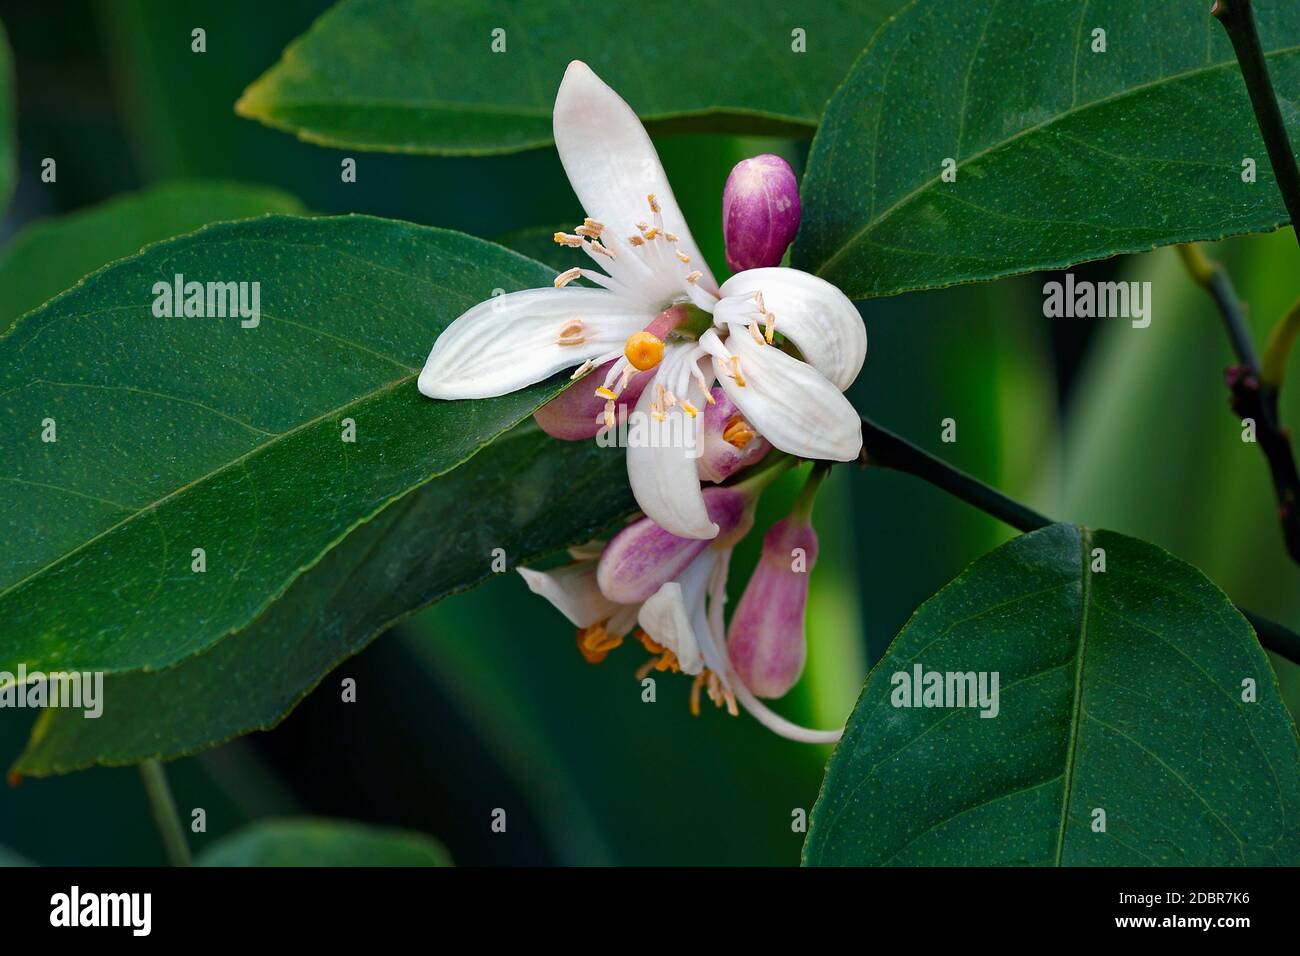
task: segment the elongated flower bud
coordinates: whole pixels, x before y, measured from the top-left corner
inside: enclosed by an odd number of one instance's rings
[[[759,563],[748,583],[731,622],[728,634],[728,654],[738,676],[756,697],[780,698],[799,680],[805,661],[806,649],[804,621],[809,585],[809,575],[815,562],[818,545],[815,530],[804,520],[791,516],[774,524],[765,535]]]
[[[626,527],[612,538],[601,555],[597,569],[597,583],[607,599],[622,604],[640,604],[657,592],[664,584],[678,579],[687,566],[706,548],[717,542],[711,540],[677,537],[662,529],[649,518],[642,518]],[[709,487],[702,492],[708,516],[719,528],[718,540],[727,540],[745,532],[752,521],[752,496],[744,490],[726,487]]]
[[[697,471],[701,479],[716,482],[722,482],[740,469],[758,462],[771,449],[771,445],[754,430],[722,388],[715,386],[710,392],[715,401],[706,407],[701,438],[701,456],[697,461]]]
[[[778,265],[799,227],[801,209],[797,181],[791,166],[783,159],[770,153],[739,162],[733,169],[724,188],[722,214],[727,264],[735,272]]]

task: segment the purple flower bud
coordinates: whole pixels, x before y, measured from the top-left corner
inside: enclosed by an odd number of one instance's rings
[[[798,229],[801,211],[797,180],[789,164],[777,155],[765,154],[739,162],[733,169],[724,188],[722,214],[727,263],[733,272],[778,265]]]
[[[707,547],[716,542],[710,540],[677,537],[662,529],[649,518],[643,518],[627,526],[612,538],[602,553],[597,568],[597,583],[605,597],[620,604],[640,604],[652,596],[666,583],[676,580],[689,564]],[[709,518],[719,526],[719,539],[724,539],[750,519],[751,496],[745,491],[723,487],[709,487],[702,492]]]
[[[804,666],[806,650],[804,619],[808,593],[809,574],[815,562],[818,545],[814,528],[799,519],[787,518],[773,525],[765,535],[759,563],[748,583],[731,622],[728,633],[728,654],[738,676],[756,697],[780,698],[797,682]]]
[[[758,462],[771,449],[771,445],[754,430],[722,388],[715,386],[710,392],[716,401],[705,408],[701,442],[701,456],[697,461],[697,471],[701,479],[720,483],[742,468]]]
[[[619,360],[614,359],[594,369],[534,413],[534,418],[543,431],[555,438],[568,441],[585,440],[596,436],[604,426],[603,416],[606,400],[595,394],[595,389],[602,385],[611,367]],[[620,395],[614,412],[620,421],[634,408],[642,391],[653,379],[654,369],[649,369],[632,375]],[[660,339],[665,338],[669,332],[684,320],[687,314],[684,308],[675,306],[658,314],[645,330]]]

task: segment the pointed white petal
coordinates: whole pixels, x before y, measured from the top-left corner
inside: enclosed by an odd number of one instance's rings
[[[575,60],[569,64],[555,101],[553,126],[558,152],[572,186],[587,215],[616,230],[616,236],[623,237],[635,231],[635,223],[652,221],[647,196],[653,193],[661,209],[666,230],[677,235],[679,249],[691,257],[691,267],[704,273],[696,284],[715,295],[718,287],[686,224],[653,145],[635,113],[621,97],[595,75],[585,63]]]
[[[531,289],[494,297],[471,308],[447,327],[436,341],[417,382],[421,393],[431,398],[462,399],[490,397],[514,391],[544,379],[562,369],[579,365],[588,359],[599,361],[620,353],[627,337],[653,320],[654,314],[605,290],[579,287]]]
[[[701,344],[709,340],[714,355],[715,371],[724,390],[758,432],[776,448],[799,457],[843,461],[854,460],[862,450],[861,421],[852,405],[839,389],[813,367],[796,359],[773,346],[757,343],[748,332],[741,329],[732,332],[723,348],[709,336],[702,337]],[[741,386],[734,377],[727,351],[739,359]]]
[[[701,489],[697,463],[702,447],[703,415],[688,416],[679,400],[687,397],[688,389],[677,390],[681,372],[697,361],[686,353],[699,354],[691,346],[671,346],[653,380],[641,394],[628,433],[627,466],[629,481],[638,505],[653,522],[671,534],[682,538],[712,539],[720,529],[709,517]],[[662,386],[675,394],[679,403],[663,410],[663,422],[651,413]],[[693,402],[697,409],[705,407],[701,397]]]
[[[605,620],[616,614],[622,607],[602,596],[596,581],[596,560],[588,560],[562,566],[550,572],[543,572],[521,567],[517,569],[533,592],[545,598],[562,613],[576,627],[587,627]]]
[[[739,312],[748,316],[753,307],[755,293],[761,292],[766,310],[774,315],[775,330],[795,343],[805,360],[842,391],[851,385],[861,369],[867,349],[867,335],[861,316],[848,298],[835,286],[813,275],[794,269],[774,267],[749,270],[733,276],[724,283],[720,291],[723,298],[714,311],[716,321],[727,321]]]

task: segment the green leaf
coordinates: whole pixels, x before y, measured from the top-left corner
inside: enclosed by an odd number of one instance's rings
[[[297,199],[276,189],[232,183],[195,181],[169,183],[131,195],[117,198],[95,208],[33,223],[0,252],[0,332],[5,330],[21,315],[74,285],[78,280],[110,262],[129,255],[154,242],[184,234],[209,223],[249,218],[269,213],[300,213],[304,211]]]
[[[1273,673],[1248,624],[1202,574],[1155,546],[1109,532],[1056,525],[1016,539],[982,558],[919,609],[871,674],[830,766],[810,827],[804,858],[811,864],[994,865],[1256,865],[1300,863],[1300,759],[1294,727],[1280,702]],[[927,672],[973,672],[999,676],[998,712],[989,720],[977,709],[894,706],[917,664]],[[1246,680],[1253,682],[1257,700],[1243,701]],[[1105,571],[1093,570],[1097,549],[1104,551]],[[1104,833],[1092,829],[1104,810]]]
[[[550,144],[553,99],[568,61],[582,58],[658,131],[699,130],[807,135],[819,120],[825,104],[876,25],[900,7],[904,0],[831,0],[806,7],[794,16],[782,0],[753,0],[740,6],[726,0],[670,1],[651,4],[603,4],[564,0],[542,4],[519,4],[503,0],[417,0],[397,5],[375,0],[343,0],[286,49],[280,62],[249,87],[236,105],[237,112],[323,145],[387,151],[447,154],[502,153]],[[807,53],[796,52],[795,30],[802,30]]]
[[[11,57],[4,25],[0,21],[0,217],[4,214],[13,190],[16,177],[16,155],[12,96],[13,76]]]
[[[1287,221],[1232,49],[1205,3],[1051,0],[1013,5],[919,0],[880,29],[830,103],[812,148],[804,188],[803,224],[792,261],[859,298],[975,281],[1151,248],[1156,245],[1273,229]],[[1300,7],[1292,2],[1258,3],[1257,18],[1272,77],[1283,105],[1300,99]],[[1258,161],[1258,182],[1242,183],[1242,157]],[[1106,52],[1093,52],[1093,29],[1105,29]],[[943,163],[955,160],[956,181],[942,181]]]
[[[490,243],[437,229],[354,216],[330,219],[275,217],[211,226],[110,266],[20,321],[0,341],[0,416],[7,424],[0,446],[7,505],[0,519],[0,616],[7,624],[0,671],[60,669],[117,671],[167,666],[204,649],[248,623],[350,530],[397,498],[467,459],[567,384],[566,375],[499,398],[473,402],[434,402],[420,397],[414,381],[436,335],[461,312],[500,289],[536,288],[552,279],[553,271]],[[190,281],[260,282],[260,325],[245,328],[240,318],[155,318],[153,284],[178,274]],[[205,551],[206,572],[195,573],[195,548]],[[342,440],[345,420],[355,422],[355,443]],[[57,442],[42,441],[53,426]]]
[[[304,817],[258,821],[214,843],[198,857],[197,863],[204,867],[358,867],[381,866],[398,867],[451,866],[451,860],[445,848],[434,839],[415,831],[373,826],[345,820]]]
[[[171,758],[195,752],[249,731],[275,726],[332,668],[400,620],[444,596],[474,586],[492,575],[493,549],[502,548],[510,567],[590,538],[633,508],[622,452],[587,442],[557,442],[528,422],[497,441],[463,465],[397,501],[347,537],[250,626],[207,651],[161,671],[110,675],[104,680],[104,716],[87,721],[78,710],[50,709],[43,713],[13,771],[34,777],[66,772],[96,764],[131,764],[152,756]],[[581,502],[581,507],[555,507],[563,501]]]

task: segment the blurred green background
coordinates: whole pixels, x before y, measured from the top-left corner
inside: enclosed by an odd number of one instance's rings
[[[792,811],[812,808],[828,751],[777,739],[749,719],[687,712],[688,680],[662,678],[656,705],[643,704],[633,673],[642,656],[627,644],[597,668],[582,662],[567,624],[511,574],[436,606],[342,666],[278,728],[167,766],[182,813],[203,806],[209,823],[196,848],[262,815],[310,813],[420,829],[442,839],[458,864],[796,864],[803,835],[792,831]],[[1300,628],[1300,573],[1283,552],[1264,462],[1228,410],[1221,372],[1232,358],[1210,300],[1188,282],[1171,250],[1076,267],[1076,277],[1151,280],[1155,320],[1142,331],[1122,320],[1043,319],[1042,274],[861,304],[871,342],[866,367],[850,395],[863,413],[1054,517],[1114,528],[1164,545],[1201,568],[1238,602]],[[486,237],[576,221],[581,215],[552,149],[501,157],[448,159],[339,151],[308,145],[233,115],[233,101],[328,4],[324,0],[118,1],[0,4],[17,67],[19,176],[14,202],[0,226],[0,250],[28,225],[158,183],[200,177],[279,187],[319,213],[363,212],[454,228]],[[1011,531],[910,478],[838,468],[817,503],[822,550],[813,579],[806,679],[777,709],[802,722],[830,727],[848,715],[866,672],[916,606]],[[0,847],[43,864],[154,864],[165,862],[136,770],[123,767],[26,782],[0,791]],[[780,152],[800,168],[808,143],[689,134],[657,141],[677,195],[710,263],[721,268],[720,195],[732,164],[757,152]],[[1296,294],[1296,247],[1289,232],[1228,242],[1207,251],[1228,261],[1260,341]],[[20,751],[31,721],[23,711],[0,711],[0,757],[7,765]],[[796,488],[788,481],[765,500],[758,527],[780,516]],[[1274,659],[1291,708],[1300,709],[1300,668]],[[737,592],[757,554],[755,540],[740,552],[732,576]],[[1283,395],[1283,420],[1300,423],[1300,385]],[[195,25],[207,29],[208,54],[191,56],[188,35]],[[358,680],[358,704],[339,703],[340,678]],[[340,183],[340,158],[358,158],[357,183]],[[39,181],[42,158],[58,159],[58,182]],[[508,811],[507,834],[491,833],[494,808]],[[957,442],[939,440],[946,417],[957,422]]]

